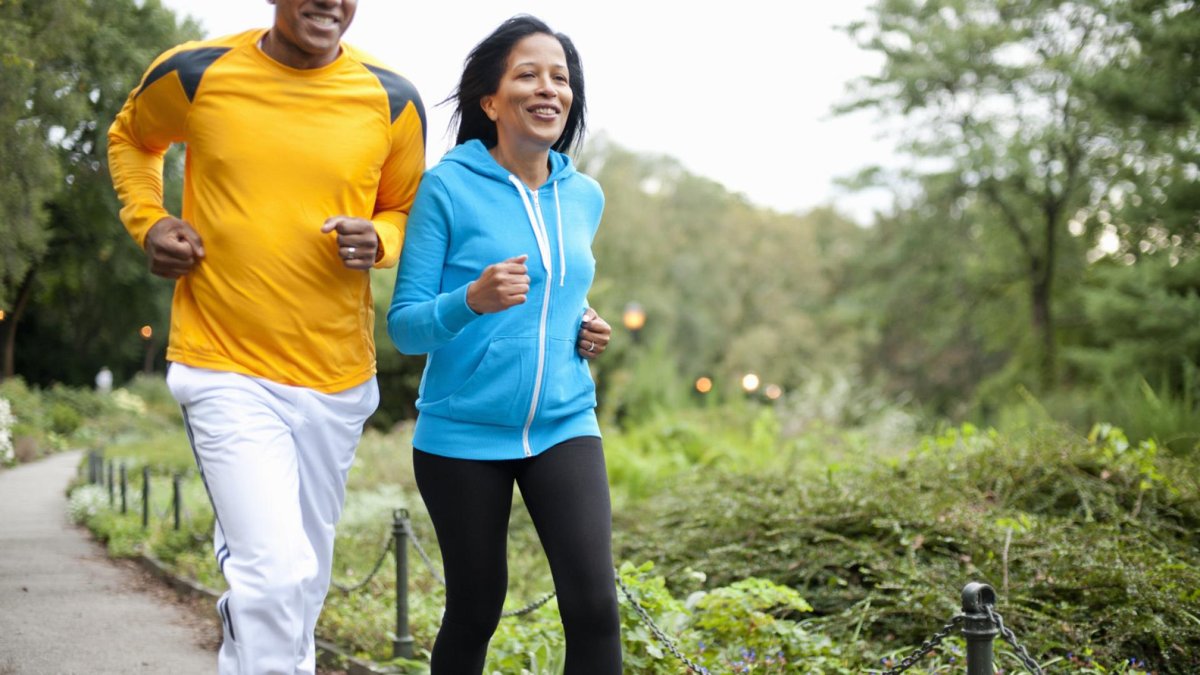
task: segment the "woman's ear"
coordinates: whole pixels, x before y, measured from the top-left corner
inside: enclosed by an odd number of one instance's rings
[[[486,116],[494,123],[497,119],[498,115],[495,108],[493,97],[489,95],[481,98],[480,105]]]

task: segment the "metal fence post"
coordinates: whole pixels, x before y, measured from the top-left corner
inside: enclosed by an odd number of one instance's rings
[[[125,463],[121,462],[119,469],[119,476],[121,503],[120,512],[123,516],[127,511],[127,471]]]
[[[396,578],[396,637],[393,643],[393,657],[413,658],[413,639],[409,632],[408,611],[408,573],[407,550],[407,526],[409,514],[406,509],[396,509],[394,513],[393,530],[395,546]]]
[[[174,518],[174,529],[179,531],[181,523],[181,505],[180,474],[176,471],[172,477],[172,481],[173,497],[172,495]]]
[[[986,584],[973,582],[966,585],[962,592],[962,605],[965,619],[962,631],[966,641],[966,655],[967,675],[994,675],[993,659],[993,642],[1000,631],[988,615],[986,608],[996,604],[996,596],[993,588]]]
[[[142,506],[143,507],[142,520],[142,525],[143,529],[148,528],[150,508],[150,469],[148,465],[143,467],[142,473],[143,481]]]
[[[109,501],[109,507],[112,508],[115,502],[114,483],[114,464],[113,460],[108,460],[107,465],[107,485]]]

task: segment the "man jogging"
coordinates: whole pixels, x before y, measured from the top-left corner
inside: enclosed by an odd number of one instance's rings
[[[357,0],[276,0],[273,27],[178,46],[155,59],[109,130],[109,162],[126,229],[145,250],[153,273],[176,281],[171,314],[168,385],[182,407],[187,432],[215,510],[215,557],[230,587],[217,604],[225,630],[218,665],[222,674],[315,673],[314,629],[330,582],[335,527],[342,510],[346,479],[365,420],[377,407],[373,307],[368,269],[395,266],[400,254],[407,217],[424,166],[425,112],[417,92],[407,80],[340,39],[354,18]],[[183,212],[176,218],[162,206],[163,156],[172,143],[187,143]]]

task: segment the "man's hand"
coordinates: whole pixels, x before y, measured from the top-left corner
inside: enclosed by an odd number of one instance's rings
[[[471,283],[467,290],[467,304],[475,313],[482,314],[499,312],[526,301],[531,282],[525,265],[528,255],[521,255],[486,267],[477,280]]]
[[[337,232],[337,240],[338,253],[346,268],[358,270],[369,270],[374,266],[379,252],[380,241],[373,223],[368,220],[346,216],[334,216],[327,219],[320,230],[324,233]]]
[[[154,275],[173,280],[188,274],[206,256],[200,237],[190,224],[180,219],[168,216],[157,221],[148,232],[144,242],[150,270]]]

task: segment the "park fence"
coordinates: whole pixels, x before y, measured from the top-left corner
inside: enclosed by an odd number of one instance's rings
[[[994,675],[996,668],[994,654],[994,641],[999,636],[1011,646],[1018,661],[1031,675],[1044,675],[1043,671],[996,610],[997,596],[991,585],[971,581],[961,591],[961,611],[907,656],[890,668],[873,673],[877,675],[898,675],[910,669],[958,630],[966,643],[965,666],[967,675]],[[333,580],[333,587],[346,594],[360,591],[381,571],[389,555],[395,559],[395,630],[393,642],[393,658],[414,658],[414,641],[410,631],[408,610],[409,548],[414,549],[432,577],[444,586],[444,577],[414,532],[407,509],[396,509],[393,513],[391,535],[384,543],[370,572],[356,583],[346,584]],[[102,452],[92,450],[87,457],[87,474],[89,483],[107,486],[110,507],[117,510],[116,499],[119,492],[121,514],[127,513],[128,478],[125,463],[105,462]],[[655,638],[689,672],[701,675],[712,675],[713,671],[688,657],[657,624],[614,569],[615,581],[622,595]],[[171,476],[172,496],[170,502],[174,530],[181,527],[182,498],[180,485],[185,472],[173,472]],[[151,468],[143,465],[141,473],[142,526],[148,528],[150,521]],[[556,595],[552,592],[518,609],[504,612],[502,618],[524,615],[534,611],[551,600]]]

